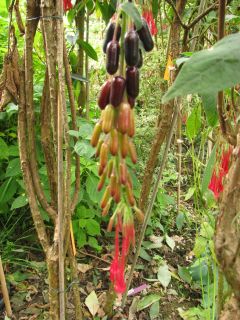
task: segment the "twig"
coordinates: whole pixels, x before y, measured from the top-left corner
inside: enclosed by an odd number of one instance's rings
[[[7,288],[5,276],[2,264],[1,255],[0,258],[0,277],[1,289],[5,306],[6,312],[8,317],[11,317],[12,315],[12,311],[9,296],[8,290]]]
[[[217,8],[218,4],[218,1],[209,7],[203,12],[199,15],[188,25],[187,24],[187,29],[190,29],[204,17],[209,13]]]
[[[129,276],[127,282],[126,287],[126,291],[123,297],[122,306],[123,308],[125,305],[127,297],[127,293],[130,287],[132,281],[133,275],[136,265],[140,252],[141,247],[144,237],[146,229],[152,210],[157,194],[159,188],[159,184],[161,180],[163,171],[164,170],[172,138],[178,115],[178,106],[176,105],[172,120],[171,126],[168,134],[165,148],[163,157],[156,181],[153,190],[152,196],[149,203],[145,216],[138,242],[136,250],[131,268]]]
[[[77,251],[84,255],[89,256],[93,258],[101,261],[107,264],[111,264],[111,262],[105,260],[99,257],[94,255],[81,250],[79,250]]]

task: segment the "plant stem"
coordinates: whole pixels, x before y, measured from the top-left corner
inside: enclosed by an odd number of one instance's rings
[[[65,270],[64,239],[64,231],[63,233],[64,225],[64,180],[63,176],[64,172],[63,159],[63,116],[65,109],[65,87],[63,61],[63,36],[64,38],[63,20],[59,19],[57,24],[58,40],[58,46],[57,59],[58,65],[59,87],[58,99],[57,120],[57,162],[58,184],[58,239],[59,261],[59,316],[60,320],[65,320]],[[63,17],[63,2],[59,0],[58,5],[58,10],[59,16]]]
[[[149,203],[145,216],[140,235],[138,241],[138,243],[134,257],[133,262],[127,282],[126,289],[126,291],[123,297],[122,306],[123,307],[124,307],[126,302],[128,290],[129,290],[132,280],[137,261],[139,256],[142,243],[145,233],[148,222],[151,215],[152,210],[157,194],[159,188],[159,184],[161,180],[163,171],[164,170],[172,138],[178,115],[178,105],[176,105],[175,108],[174,114],[173,114],[171,126],[168,134],[165,148],[163,157],[156,181],[153,190],[152,196]]]
[[[9,296],[8,290],[7,288],[6,281],[2,264],[1,256],[0,258],[0,277],[1,289],[5,306],[7,315],[9,317],[13,316],[12,315],[12,311]]]

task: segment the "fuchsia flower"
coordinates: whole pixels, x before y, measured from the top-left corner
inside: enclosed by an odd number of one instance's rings
[[[223,192],[224,188],[223,183],[223,179],[227,174],[229,170],[230,159],[231,157],[232,152],[232,148],[230,147],[228,147],[230,148],[222,153],[220,165],[218,170],[214,169],[208,188],[212,191],[213,191],[215,198],[218,199],[221,192]]]
[[[143,18],[147,21],[151,34],[154,36],[158,33],[158,29],[157,29],[155,21],[153,15],[152,11],[148,9],[144,9],[142,14]]]
[[[64,11],[66,12],[67,11],[71,9],[72,9],[73,5],[72,6],[71,0],[63,0]]]
[[[126,285],[124,277],[125,262],[124,257],[120,257],[119,244],[119,232],[121,229],[121,221],[119,217],[116,225],[115,236],[115,251],[114,258],[111,264],[110,269],[110,279],[114,286],[114,289],[116,293],[124,293],[126,289]]]
[[[126,285],[124,277],[125,265],[126,257],[129,251],[130,245],[135,246],[135,233],[133,220],[132,216],[125,212],[124,219],[123,223],[120,214],[118,217],[115,233],[115,249],[114,258],[111,264],[110,269],[110,279],[114,286],[115,292],[120,294],[124,293],[126,289]],[[120,253],[119,238],[119,232],[122,232],[122,250]]]

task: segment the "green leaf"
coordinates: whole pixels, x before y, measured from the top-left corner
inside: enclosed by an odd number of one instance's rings
[[[78,224],[80,228],[84,228],[86,226],[87,220],[88,219],[79,219],[78,222]]]
[[[189,268],[178,266],[178,273],[181,279],[182,279],[188,283],[191,283],[192,279],[191,275],[188,269]]]
[[[90,199],[95,203],[99,203],[100,202],[104,192],[104,188],[99,192],[97,191],[97,187],[99,180],[95,175],[91,174],[89,174],[87,179],[86,182],[86,189]]]
[[[160,1],[156,0],[152,0],[152,12],[155,19],[157,18],[158,12],[158,6],[159,8],[158,2]]]
[[[25,206],[28,204],[28,197],[27,199],[26,195],[22,195],[18,197],[13,201],[11,208],[11,210],[17,209]]]
[[[110,19],[116,10],[116,1],[112,1],[108,4],[107,0],[103,1],[96,0],[96,12],[99,11],[101,12],[102,17],[106,24],[107,23],[108,23]]]
[[[173,252],[175,245],[175,241],[170,237],[166,234],[166,241],[167,245],[172,249]]]
[[[210,156],[206,167],[204,171],[202,182],[202,186],[201,189],[203,195],[208,189],[208,186],[210,182],[212,174],[213,171],[216,158],[216,145],[215,145],[212,151]]]
[[[194,196],[195,190],[195,186],[191,187],[190,187],[187,192],[185,196],[184,200],[187,201],[191,198],[192,198],[193,194]]]
[[[205,253],[207,245],[208,240],[200,236],[197,236],[195,240],[195,243],[193,251],[196,257],[198,258],[202,257],[200,256]]]
[[[89,57],[96,61],[98,61],[98,58],[97,53],[91,45],[87,42],[80,39],[78,40],[77,41],[77,42],[79,45],[85,52]]]
[[[159,301],[155,301],[157,302],[154,302],[151,306],[149,311],[150,319],[153,320],[157,318],[158,318],[160,312],[159,307]]]
[[[218,121],[217,102],[217,100],[216,95],[202,95],[202,99],[204,111],[205,111],[206,117],[208,123],[211,127],[215,127],[217,125]]]
[[[100,247],[97,240],[97,239],[93,237],[89,237],[88,240],[88,242],[89,246],[90,246],[98,251],[101,251],[102,249],[101,245]]]
[[[100,235],[100,226],[98,222],[96,220],[92,219],[87,219],[86,221],[86,225],[87,233],[92,236]]]
[[[11,0],[5,0],[6,2],[6,8],[8,9],[11,3]]]
[[[91,138],[93,130],[93,126],[91,124],[84,122],[83,124],[83,121],[80,125],[79,131],[80,137],[88,140],[91,140]]]
[[[95,210],[89,209],[84,206],[79,206],[76,211],[77,218],[78,217],[84,219],[93,218],[96,214]]]
[[[9,153],[8,146],[2,138],[0,138],[0,159],[8,159]]]
[[[76,153],[80,156],[85,157],[88,159],[89,159],[95,154],[95,150],[88,142],[84,141],[78,141],[75,146],[74,149]]]
[[[85,231],[83,229],[79,229],[77,235],[77,243],[79,248],[81,248],[87,244],[87,240]]]
[[[214,229],[209,223],[205,221],[206,222],[203,222],[201,226],[200,235],[205,238],[211,240],[213,238],[214,234]]]
[[[12,199],[17,189],[18,184],[17,183],[16,181],[11,178],[8,178],[10,179],[4,181],[0,187],[0,204],[2,204],[7,202]]]
[[[158,279],[162,285],[162,286],[166,288],[169,284],[171,280],[171,274],[168,268],[167,264],[163,264],[165,265],[160,266],[158,270],[158,276],[157,274]]]
[[[151,294],[149,295],[148,295],[142,298],[138,303],[137,308],[137,312],[138,312],[148,307],[154,303],[160,300],[161,298],[162,297],[158,294]]]
[[[183,96],[192,93],[198,93],[201,95],[215,96],[217,92],[227,88],[232,87],[240,82],[240,57],[239,53],[240,41],[240,33],[235,33],[224,38],[215,44],[212,48],[200,51],[192,55],[192,56],[189,60],[185,62],[174,83],[164,96],[162,101],[164,103],[178,96]]]
[[[16,145],[10,145],[8,148],[9,156],[18,157],[19,157],[19,147]],[[0,148],[1,150],[1,146]]]
[[[21,173],[20,159],[18,158],[14,158],[16,159],[11,160],[8,165],[6,172],[5,177],[14,177],[20,175]]]
[[[176,218],[176,225],[178,230],[181,231],[185,222],[185,214],[183,212],[179,212],[179,213]]]
[[[150,255],[146,252],[144,248],[141,248],[140,251],[140,257],[145,260],[150,262],[152,259]]]
[[[200,106],[196,106],[192,111],[192,112],[188,118],[186,125],[186,133],[188,138],[190,139],[194,139],[197,135],[201,127],[201,110]]]
[[[122,12],[123,11],[133,20],[137,30],[141,29],[142,27],[142,21],[141,16],[136,6],[131,2],[126,2],[121,5]]]

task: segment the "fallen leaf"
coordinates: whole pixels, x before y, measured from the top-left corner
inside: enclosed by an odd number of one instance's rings
[[[160,300],[161,296],[158,294],[151,294],[149,295],[148,295],[142,298],[139,302],[137,307],[137,311],[140,311],[148,307],[154,303],[155,302]]]
[[[85,273],[93,268],[93,266],[88,264],[80,264],[80,262],[77,266],[79,272],[84,273]]]
[[[165,265],[160,266],[158,270],[158,279],[163,286],[164,287],[166,288],[169,284],[171,280],[171,272],[170,272],[168,267],[167,264],[163,264]]]
[[[98,298],[95,292],[96,291],[92,291],[88,296],[85,301],[85,303],[89,310],[92,315],[95,316],[98,310],[100,305],[99,304]]]

